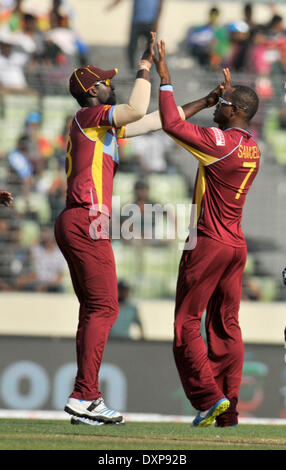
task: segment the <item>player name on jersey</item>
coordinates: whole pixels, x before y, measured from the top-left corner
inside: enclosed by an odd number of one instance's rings
[[[238,151],[238,157],[244,159],[259,159],[260,157],[260,152],[257,146],[252,146],[240,145]]]

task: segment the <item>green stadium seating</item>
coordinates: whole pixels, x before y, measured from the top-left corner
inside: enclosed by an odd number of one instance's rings
[[[276,280],[271,277],[258,277],[258,276],[254,278],[260,287],[262,295],[261,300],[261,301],[268,302],[274,301],[276,297],[277,293],[277,284]]]
[[[79,107],[76,102],[72,97],[68,96],[51,95],[43,98],[42,102],[43,122],[41,130],[43,135],[48,138],[53,139],[61,132],[67,116],[74,114]]]
[[[279,126],[278,113],[278,109],[270,109],[265,120],[264,129],[264,136],[267,143],[271,145],[273,150],[275,159],[278,164],[282,165],[286,165],[286,148],[285,129],[281,129]]]
[[[143,298],[170,297],[174,295],[175,291],[177,275],[181,252],[178,248],[177,240],[168,246],[149,246],[143,242],[140,246],[136,243],[132,244],[125,244],[121,242],[113,242],[113,247],[116,265],[118,279],[124,279],[128,281],[132,287],[133,295]]]
[[[149,176],[150,192],[151,199],[152,199],[161,203],[161,204],[165,204],[168,202],[175,203],[179,202],[183,199],[186,199],[188,194],[187,191],[187,186],[182,176],[178,174],[170,175],[153,174]]]
[[[1,98],[0,128],[1,152],[9,152],[15,145],[24,128],[25,120],[29,112],[38,110],[39,104],[37,96],[21,94],[16,95],[8,94]]]

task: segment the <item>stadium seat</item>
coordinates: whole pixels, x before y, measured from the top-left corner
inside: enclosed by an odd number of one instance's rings
[[[180,202],[182,199],[186,199],[188,194],[187,190],[187,186],[183,177],[179,174],[169,175],[153,174],[149,176],[150,192],[150,198],[162,204],[166,204],[167,202],[174,203]]]
[[[188,193],[187,186],[183,177],[177,174],[171,175],[152,174],[147,178],[150,190],[150,199],[156,203],[157,202],[163,205],[167,203],[177,203],[184,201],[188,198]],[[135,183],[141,177],[133,173],[124,173],[119,170],[114,180],[114,195],[120,196],[122,204],[131,203],[134,199],[133,187]]]
[[[134,194],[133,189],[134,185],[138,178],[137,174],[131,173],[126,173],[118,171],[114,179],[114,190],[113,192],[114,196],[120,196],[120,200],[121,206],[129,203],[133,202],[134,198]]]
[[[23,132],[25,120],[29,112],[37,110],[39,105],[37,96],[21,94],[17,95],[7,94],[1,98],[0,130],[1,151],[8,152],[14,147],[19,136]]]
[[[121,242],[113,242],[113,249],[116,262],[116,266],[118,279],[122,278],[128,280],[132,286],[134,295],[143,298],[166,297],[173,296],[175,291],[178,268],[181,253],[175,241],[173,246],[140,246],[124,244]]]
[[[51,139],[55,138],[61,132],[67,116],[74,114],[77,109],[79,109],[75,101],[72,97],[68,96],[51,95],[43,98],[42,106],[43,118],[43,122],[41,130],[44,136]]]
[[[246,264],[245,267],[244,272],[248,274],[252,274],[254,273],[255,261],[254,257],[248,253],[247,258]]]
[[[268,144],[272,146],[274,152],[274,156],[277,163],[284,166],[286,165],[285,139],[285,129],[281,129],[279,125],[278,114],[278,110],[273,108],[269,111],[265,120],[264,129],[264,136]]]
[[[277,293],[277,285],[276,280],[271,277],[255,277],[255,278],[257,282],[260,287],[262,295],[261,301],[268,302],[274,301],[276,297]]]

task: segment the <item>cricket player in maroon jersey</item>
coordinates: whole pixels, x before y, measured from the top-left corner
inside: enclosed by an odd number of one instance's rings
[[[120,412],[110,409],[105,405],[98,383],[98,375],[109,332],[118,315],[118,299],[117,282],[114,258],[108,232],[108,224],[111,212],[113,181],[118,165],[118,151],[117,138],[125,135],[125,126],[138,120],[146,114],[150,99],[150,71],[152,64],[152,50],[155,40],[155,33],[151,33],[150,40],[139,64],[135,82],[128,103],[116,105],[115,93],[111,81],[116,73],[116,69],[105,71],[90,65],[76,69],[70,79],[70,92],[82,108],[76,113],[71,125],[66,159],[67,189],[66,208],[58,217],[55,224],[55,238],[68,264],[74,289],[80,304],[79,319],[76,340],[77,364],[77,373],[73,390],[65,407],[65,411],[77,418],[72,418],[72,423],[82,420],[87,424],[96,423],[121,423],[125,420]],[[91,230],[93,223],[98,221],[95,230]]]
[[[249,123],[258,109],[258,97],[251,88],[239,85],[223,89],[214,102],[206,97],[189,104],[194,113],[216,104],[214,119],[218,127],[205,128],[185,121],[181,118],[175,103],[170,77],[165,59],[165,42],[157,43],[159,57],[153,56],[161,82],[159,94],[159,107],[164,131],[198,160],[198,168],[193,202],[197,207],[197,243],[194,249],[188,249],[189,243],[188,239],[180,262],[176,296],[173,350],[176,364],[186,396],[198,412],[193,422],[193,426],[210,426],[215,420],[218,426],[235,426],[238,422],[237,402],[240,387],[244,356],[244,350],[238,316],[240,303],[242,278],[247,254],[246,242],[241,227],[242,213],[247,194],[259,169],[260,151],[252,135],[248,130]],[[206,321],[207,349],[200,333],[201,317],[206,309]],[[188,104],[182,108],[187,112]]]

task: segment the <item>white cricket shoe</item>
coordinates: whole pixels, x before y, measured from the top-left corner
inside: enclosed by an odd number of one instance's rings
[[[100,425],[106,426],[123,425],[125,424],[124,421],[120,422],[103,422],[95,421],[95,420],[82,417],[72,416],[70,421],[72,425],[81,425],[98,426],[102,426]]]
[[[69,398],[64,410],[68,413],[75,416],[79,417],[86,418],[96,421],[106,423],[124,423],[124,417],[118,412],[114,410],[110,409],[106,406],[102,397],[101,397],[96,400],[92,401],[86,401],[73,398]]]
[[[97,421],[82,417],[72,416],[70,421],[72,425],[87,425],[96,426],[105,425],[105,423]]]

